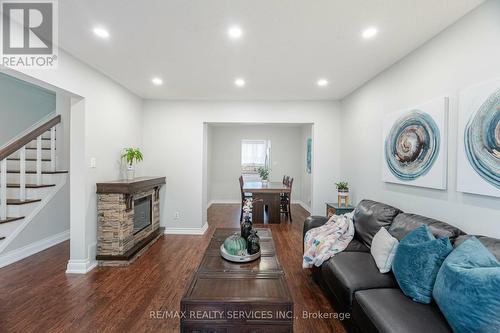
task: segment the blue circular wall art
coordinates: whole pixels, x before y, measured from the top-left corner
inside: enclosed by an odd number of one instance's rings
[[[500,89],[490,96],[470,118],[465,128],[464,138],[465,150],[467,158],[473,168],[479,176],[497,188],[500,188]]]
[[[412,110],[401,116],[393,125],[388,135],[385,140],[385,158],[389,169],[399,180],[408,181],[414,180],[426,174],[431,168],[439,153],[440,141],[440,134],[439,129],[435,121],[429,114],[419,110]]]

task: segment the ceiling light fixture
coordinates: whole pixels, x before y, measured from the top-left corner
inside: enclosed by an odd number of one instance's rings
[[[246,83],[244,79],[242,78],[237,78],[236,80],[235,78],[234,84],[239,87],[244,87]]]
[[[238,26],[233,26],[229,28],[227,32],[230,39],[235,40],[239,39],[242,37],[243,33],[242,29]]]
[[[159,86],[163,84],[163,80],[162,79],[158,77],[154,77],[152,80],[152,83],[157,86]]]
[[[321,87],[327,86],[329,84],[328,80],[324,79],[320,79],[317,81],[317,85]]]
[[[94,34],[99,37],[103,39],[108,39],[110,36],[109,31],[104,28],[100,27],[95,27],[93,30]]]
[[[366,29],[362,32],[362,37],[365,39],[370,39],[374,37],[378,34],[378,29],[375,27],[370,27]]]

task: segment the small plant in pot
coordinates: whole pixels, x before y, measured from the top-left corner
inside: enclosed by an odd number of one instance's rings
[[[338,192],[338,194],[343,196],[347,195],[349,191],[348,182],[337,182],[339,183],[335,183],[336,188]]]
[[[269,179],[270,169],[266,167],[259,167],[258,170],[257,170],[262,181],[262,183],[268,183]]]
[[[127,166],[127,180],[131,180],[135,178],[135,172],[134,163],[138,162],[143,161],[143,156],[141,152],[138,148],[125,148],[122,155],[122,159],[126,160]]]
[[[346,182],[342,181],[342,182],[335,183],[336,188],[338,193],[338,204],[340,208],[342,201],[344,201],[346,207],[348,205],[349,187],[348,182]]]

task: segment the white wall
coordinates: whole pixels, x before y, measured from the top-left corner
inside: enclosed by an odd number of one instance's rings
[[[209,125],[211,132],[211,139],[209,163],[209,201],[218,202],[240,202],[241,198],[239,187],[238,178],[241,174],[241,143],[242,139],[259,140],[271,140],[271,168],[270,181],[281,181],[284,174],[294,177],[294,182],[292,190],[292,200],[302,201],[302,158],[303,154],[302,131],[303,125],[283,125],[279,124],[271,125],[250,125],[232,124],[230,125]]]
[[[22,132],[26,130],[45,117],[56,110],[56,95],[52,92],[12,77],[0,73],[0,147],[6,144]]]
[[[203,166],[204,136],[204,123],[314,123],[313,140],[314,144],[313,165],[313,213],[324,215],[324,202],[334,199],[335,193],[333,183],[339,176],[339,154],[335,151],[340,147],[339,138],[339,104],[335,102],[173,102],[150,100],[144,102],[144,121],[143,142],[145,157],[144,167],[151,175],[163,175],[168,178],[163,198],[161,224],[170,228],[201,228],[205,221],[206,199],[203,194],[205,186],[202,176],[208,172]],[[175,212],[180,212],[180,219],[174,219]]]
[[[8,252],[24,247],[47,238],[69,231],[70,225],[70,181],[68,178],[65,184],[51,200],[30,222],[4,250],[4,254],[8,255]],[[57,114],[61,115],[61,123],[57,126],[56,135],[56,148],[57,170],[69,170],[69,158],[70,134],[69,130],[71,105],[69,97],[59,93],[56,99],[56,110]]]
[[[301,150],[301,171],[301,182],[300,195],[302,203],[307,207],[311,207],[311,199],[312,201],[311,193],[312,175],[307,172],[307,139],[312,137],[312,126],[303,126],[301,129],[301,138],[300,142]]]
[[[60,50],[58,60],[58,68],[47,70],[26,70],[21,73],[8,70],[8,72],[56,91],[65,92],[69,95],[74,96],[71,117],[71,164],[70,168],[71,190],[71,250],[68,268],[69,272],[82,272],[95,266],[96,222],[96,182],[118,179],[122,176],[120,160],[120,150],[127,145],[141,147],[142,129],[142,100],[137,96],[94,69]],[[90,157],[96,157],[97,167],[93,169],[89,168]],[[140,166],[137,174],[141,174]]]
[[[500,198],[464,194],[456,192],[457,121],[456,99],[452,104],[449,120],[448,191],[442,191],[384,183],[381,180],[382,152],[381,148],[382,132],[382,121],[386,113],[414,106],[439,96],[448,95],[456,98],[460,89],[493,78],[500,77],[499,61],[500,57],[500,1],[488,1],[416,51],[372,80],[342,101],[342,174],[350,183],[355,202],[365,198],[370,198],[397,206],[408,212],[412,212],[436,218],[460,227],[466,232],[500,237]]]

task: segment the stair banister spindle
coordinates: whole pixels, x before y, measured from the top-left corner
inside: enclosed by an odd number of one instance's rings
[[[20,159],[20,186],[19,197],[20,201],[25,201],[26,199],[26,148],[25,146],[20,149],[20,155],[19,153]]]
[[[36,161],[36,177],[37,185],[41,185],[42,183],[42,137],[41,135],[37,137],[37,143],[36,156],[37,154]]]
[[[51,170],[52,172],[56,171],[56,150],[55,152],[56,146],[56,132],[55,127],[52,127],[50,131],[50,157],[51,163],[50,161]]]
[[[7,160],[3,158],[0,162],[0,220],[6,220],[7,218]]]

